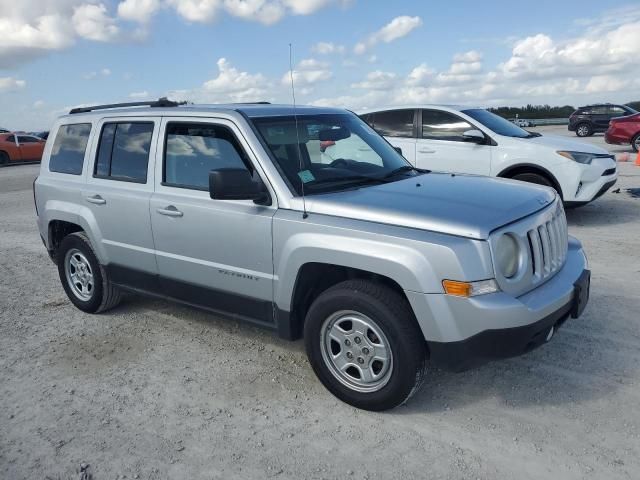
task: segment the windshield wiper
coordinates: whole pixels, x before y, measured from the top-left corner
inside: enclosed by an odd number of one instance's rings
[[[334,183],[353,182],[357,181],[374,182],[378,182],[387,183],[388,181],[383,177],[379,177],[364,175],[349,175],[351,176],[337,177],[333,177],[321,179],[317,179],[310,182],[305,185],[314,186]]]
[[[427,173],[430,171],[416,168],[410,165],[405,165],[400,167],[399,167],[389,172],[383,176],[378,178],[385,179],[387,179],[392,177],[402,172],[415,171],[419,173]]]

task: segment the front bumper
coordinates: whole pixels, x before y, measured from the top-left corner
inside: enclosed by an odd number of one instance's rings
[[[449,370],[460,371],[491,360],[523,354],[546,342],[551,327],[559,327],[570,316],[575,304],[576,286],[588,267],[580,242],[570,236],[569,249],[565,265],[555,276],[537,288],[519,297],[515,298],[503,292],[469,298],[455,297],[443,294],[433,295],[420,294],[422,298],[411,292],[406,293],[426,338],[432,364]]]

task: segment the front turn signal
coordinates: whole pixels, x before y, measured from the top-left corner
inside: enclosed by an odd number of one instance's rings
[[[494,279],[487,280],[483,280],[474,282],[466,282],[451,280],[443,280],[442,284],[446,294],[461,297],[469,297],[493,293],[499,291],[498,285]]]

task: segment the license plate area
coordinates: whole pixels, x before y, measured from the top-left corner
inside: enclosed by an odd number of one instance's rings
[[[585,309],[589,299],[590,293],[590,271],[585,269],[574,284],[574,293],[573,304],[571,312],[571,317],[574,318],[581,316]]]

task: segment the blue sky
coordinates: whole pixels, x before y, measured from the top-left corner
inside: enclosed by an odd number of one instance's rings
[[[98,102],[128,101],[167,95],[199,102],[247,101],[252,100],[291,101],[285,77],[289,69],[288,43],[294,43],[295,73],[299,103],[331,104],[355,109],[405,103],[460,103],[482,105],[541,103],[574,104],[601,101],[625,102],[640,99],[640,67],[635,60],[640,39],[640,4],[628,1],[491,1],[480,7],[477,1],[444,2],[339,0],[25,0],[0,0],[0,48],[0,125],[16,129],[43,129],[70,106]]]

